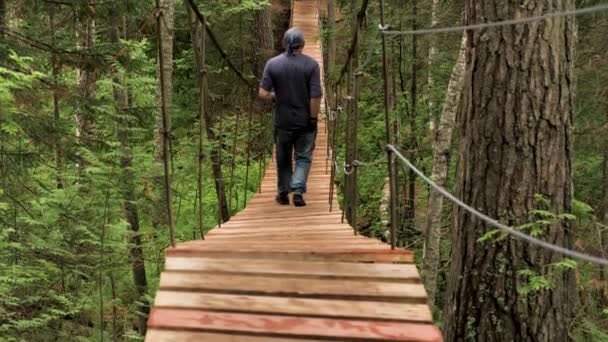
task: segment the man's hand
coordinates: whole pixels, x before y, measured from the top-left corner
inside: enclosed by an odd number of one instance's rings
[[[310,101],[310,108],[311,112],[310,114],[310,118],[314,118],[316,120],[320,111],[321,101],[321,97],[312,97]]]
[[[261,99],[268,101],[273,101],[275,97],[275,93],[271,91],[267,91],[267,90],[261,87],[259,88],[259,92],[258,94]]]

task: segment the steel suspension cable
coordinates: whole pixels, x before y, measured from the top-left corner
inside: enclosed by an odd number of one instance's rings
[[[582,253],[559,246],[539,239],[501,223],[494,219],[484,214],[460,200],[444,188],[438,185],[434,182],[422,172],[415,167],[410,161],[399,152],[395,146],[388,144],[387,149],[391,151],[399,158],[402,163],[417,174],[422,179],[434,189],[442,195],[468,212],[473,215],[504,232],[527,242],[563,255],[601,265],[608,266],[608,259],[598,257]]]
[[[217,38],[211,29],[209,25],[204,16],[195,4],[193,0],[188,0],[188,3],[192,9],[195,15],[199,21],[204,27],[210,40],[216,48],[227,65],[236,75],[237,77],[249,87],[256,87],[257,83],[255,80],[255,76],[251,75],[248,77],[243,74],[234,64],[230,59],[227,54],[222,47]]]
[[[501,21],[458,26],[437,28],[401,31],[391,30],[383,23],[381,23],[380,29],[383,35],[415,35],[432,34],[458,32],[473,30],[478,30],[486,28],[492,28],[522,24],[545,20],[551,18],[582,15],[608,11],[608,3],[583,8],[549,13],[543,15],[524,18],[513,19]]]

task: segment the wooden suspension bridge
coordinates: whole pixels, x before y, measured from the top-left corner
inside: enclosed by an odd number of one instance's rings
[[[317,341],[442,341],[441,333],[432,323],[431,311],[426,303],[426,294],[410,251],[395,249],[377,240],[355,235],[352,228],[341,220],[343,214],[338,210],[330,211],[330,193],[333,193],[333,207],[339,209],[325,164],[328,140],[325,121],[320,123],[308,186],[307,207],[281,206],[275,203],[276,185],[276,164],[269,165],[261,185],[261,192],[254,197],[246,208],[226,223],[210,232],[204,240],[181,243],[167,251],[165,267],[149,320],[146,341],[239,341],[250,342]],[[322,63],[317,0],[294,0],[291,25],[301,28],[307,38],[305,53]]]

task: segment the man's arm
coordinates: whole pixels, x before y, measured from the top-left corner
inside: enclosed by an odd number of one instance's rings
[[[258,94],[260,98],[264,100],[271,101],[274,97],[274,92],[266,90],[261,86],[260,86]]]
[[[271,63],[267,63],[264,69],[263,75],[261,80],[258,94],[261,99],[269,101],[273,100],[274,96],[274,92],[271,91],[273,87],[273,84],[272,79],[270,75],[269,64]]]
[[[322,90],[320,76],[320,68],[317,62],[313,69],[312,76],[310,79],[310,93],[311,97],[310,104],[310,118],[316,120],[320,111],[321,102],[322,96]]]
[[[310,103],[311,112],[310,115],[311,119],[317,119],[320,111],[321,103],[321,97],[313,97],[315,98],[311,98]]]

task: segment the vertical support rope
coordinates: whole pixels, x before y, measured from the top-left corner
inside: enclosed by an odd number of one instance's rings
[[[329,198],[330,212],[334,211],[333,210],[334,196],[334,184],[336,176],[337,143],[337,134],[339,129],[340,111],[336,110],[333,123],[331,144],[332,146],[331,153],[332,151],[331,164],[330,187]],[[334,104],[337,109],[339,104],[336,96]],[[339,84],[335,84],[334,88],[338,93]]]
[[[252,128],[253,105],[253,101],[255,92],[255,89],[250,95],[249,109],[248,118],[248,134],[246,154],[246,174],[245,181],[244,196],[244,200],[243,205],[247,205],[247,195],[249,178],[250,158],[251,150]]]
[[[234,188],[234,175],[236,160],[236,152],[237,138],[239,126],[239,118],[240,110],[237,110],[235,114],[235,126],[233,136],[232,155],[231,160],[230,181],[230,185],[229,196],[228,207],[231,214],[232,212],[232,203]]]
[[[347,69],[346,100],[347,100],[346,107],[346,112],[347,114],[345,126],[345,159],[347,164],[352,161],[349,161],[349,155],[351,135],[350,123],[352,112],[352,99],[351,95],[352,79],[352,57],[348,63]],[[349,175],[346,171],[344,174],[344,209],[342,212],[341,221],[343,224],[348,211],[348,218],[350,218],[350,212],[352,205],[350,194],[351,188],[349,184]]]
[[[262,193],[262,189],[263,171],[265,168],[265,148],[266,144],[265,139],[265,135],[266,135],[264,123],[263,124],[264,118],[264,112],[260,110],[258,121],[259,129],[259,133],[256,145],[258,149],[258,165],[259,169],[258,176],[258,193]],[[255,97],[255,91],[254,94]]]
[[[391,150],[387,148],[387,162],[389,178],[390,196],[390,236],[391,248],[395,250],[396,242],[396,188],[393,164],[393,154]],[[386,138],[387,146],[391,144],[390,110],[389,95],[388,72],[386,45],[386,38],[384,34],[381,34],[382,50],[383,84],[384,82],[384,101],[385,123]],[[380,23],[382,27],[385,27],[384,11],[384,0],[380,0]]]
[[[339,128],[340,112],[339,110],[336,110],[333,123],[331,144],[332,146],[331,153],[332,151],[331,163],[330,186],[329,194],[329,198],[330,212],[334,211],[333,210],[334,196],[334,185],[337,169],[336,171],[337,148],[337,133]],[[340,85],[336,83],[335,87],[336,91]],[[338,101],[334,101],[336,108],[338,107]]]
[[[358,168],[354,161],[359,159],[358,146],[358,135],[359,113],[358,106],[360,87],[359,82],[364,73],[358,72],[355,75],[353,94],[354,92],[353,107],[354,124],[353,131],[353,158],[354,160],[351,166],[354,173],[350,176],[353,177],[353,190],[352,188],[353,203],[351,220],[354,230],[354,234],[358,235],[357,217],[358,195]],[[357,55],[354,59],[358,59]]]
[[[175,248],[175,229],[173,219],[172,200],[170,168],[169,163],[170,157],[169,152],[170,134],[170,130],[168,126],[168,121],[166,104],[165,99],[166,98],[165,89],[163,46],[161,27],[164,21],[163,17],[164,13],[160,6],[160,0],[156,0],[157,14],[157,26],[159,61],[159,74],[161,103],[161,112],[163,128],[163,161],[164,173],[165,195],[165,199],[167,203],[167,213],[169,224],[171,246]]]

